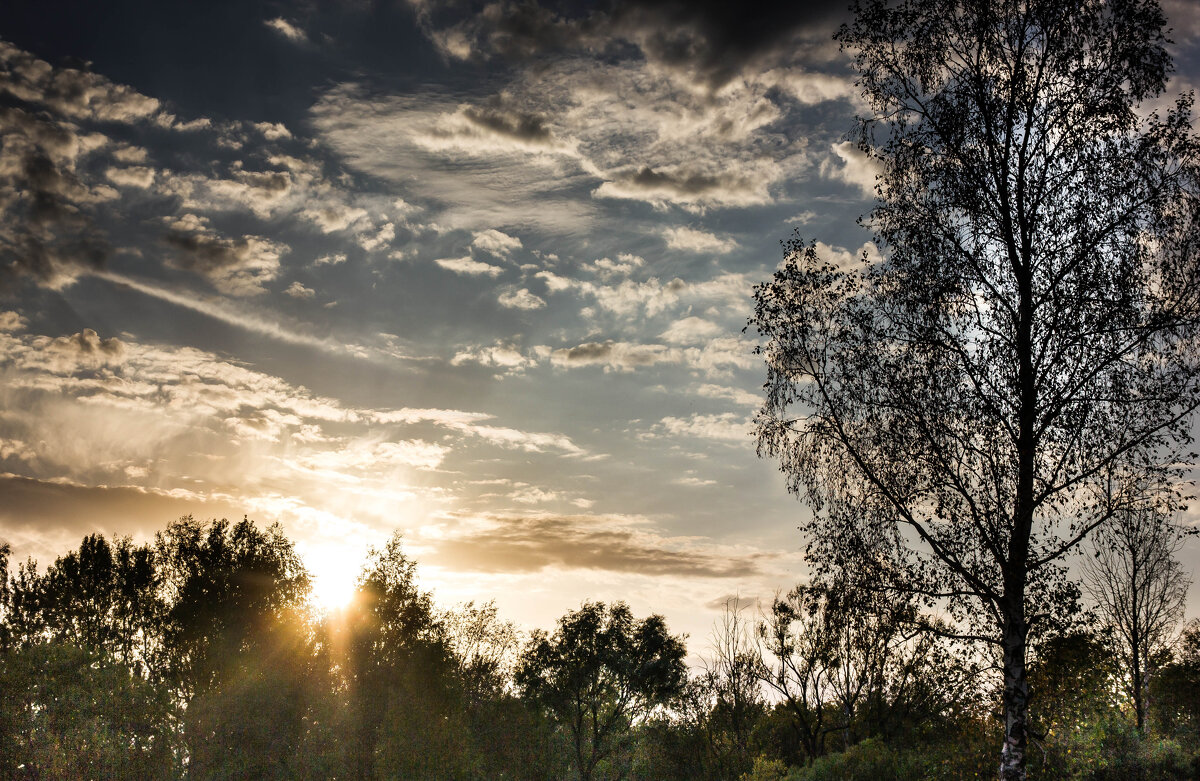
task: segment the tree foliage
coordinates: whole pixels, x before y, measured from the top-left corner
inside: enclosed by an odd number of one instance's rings
[[[636,720],[671,702],[682,690],[685,677],[684,658],[685,648],[681,638],[670,635],[661,616],[653,615],[637,622],[626,604],[619,602],[607,607],[601,602],[590,602],[562,617],[554,634],[536,633],[522,654],[515,681],[526,696],[552,714],[554,719],[568,731],[573,745],[575,769],[582,781],[592,779],[600,762],[621,758],[615,755],[626,746],[630,729]]]

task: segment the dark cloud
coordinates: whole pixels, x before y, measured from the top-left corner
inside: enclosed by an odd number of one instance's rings
[[[207,274],[241,265],[250,248],[245,238],[231,239],[204,233],[195,233],[180,231],[169,231],[163,239],[167,244],[178,251],[174,264],[181,269]]]
[[[756,610],[761,606],[762,602],[759,597],[748,597],[735,593],[729,593],[716,598],[705,603],[705,607],[714,610],[723,611],[727,609],[738,611],[749,609]]]
[[[205,276],[221,291],[231,295],[255,295],[264,292],[263,283],[278,276],[280,255],[289,250],[286,246],[260,237],[250,236],[231,238],[222,236],[194,223],[184,228],[175,227],[164,236],[165,243],[175,250],[171,263],[175,267]]]
[[[554,137],[544,118],[532,113],[507,109],[497,105],[490,105],[478,107],[467,107],[462,114],[474,124],[496,133],[529,143],[548,144],[554,142]]]
[[[655,171],[649,167],[644,167],[625,181],[629,184],[649,190],[668,190],[680,196],[700,195],[727,187],[729,183],[724,181],[721,177],[698,174],[674,175]]]
[[[614,342],[609,341],[602,343],[592,342],[579,345],[568,349],[562,352],[563,360],[570,363],[591,363],[604,360],[612,354],[614,349]]]
[[[48,550],[61,550],[60,544],[96,531],[116,535],[149,535],[180,516],[190,514],[205,517],[239,517],[242,510],[222,501],[197,498],[183,498],[134,487],[87,486],[40,480],[9,474],[0,474],[0,532],[0,536],[35,541],[20,547]],[[55,539],[46,538],[52,530]]]
[[[773,63],[792,59],[804,48],[811,57],[815,48],[796,46],[798,39],[825,44],[818,48],[828,57],[830,34],[847,13],[845,0],[830,0],[786,3],[671,0],[617,0],[584,12],[562,2],[491,2],[465,19],[461,2],[436,3],[410,1],[417,7],[429,35],[448,55],[464,58],[500,57],[518,61],[580,49],[619,55],[623,49],[639,51],[649,61],[687,73],[715,88],[725,84],[752,63]]]
[[[45,283],[56,285],[73,278],[81,271],[103,268],[110,251],[109,242],[90,217],[86,207],[109,196],[105,190],[89,188],[76,173],[76,162],[92,139],[84,139],[71,124],[39,118],[19,108],[0,108],[0,282],[10,282],[16,277],[31,276]]]
[[[677,549],[667,546],[668,540],[625,528],[615,528],[612,519],[583,516],[549,517],[526,517],[496,516],[489,527],[437,542],[435,557],[454,568],[493,572],[535,572],[551,567],[690,577],[741,578],[759,574],[758,556],[739,557],[702,551]]]

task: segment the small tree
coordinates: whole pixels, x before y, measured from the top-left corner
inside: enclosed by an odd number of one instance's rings
[[[604,603],[588,603],[562,617],[553,636],[536,631],[520,657],[516,677],[517,685],[529,700],[546,710],[571,737],[575,764],[581,781],[591,781],[601,761],[613,758],[627,743],[631,724],[680,695],[685,681],[684,657],[686,652],[683,640],[668,633],[663,617],[655,615],[636,622],[626,604],[620,601],[607,608]]]
[[[1102,618],[1112,630],[1119,660],[1125,676],[1127,692],[1133,701],[1137,730],[1144,731],[1146,723],[1149,680],[1155,662],[1169,646],[1183,612],[1190,581],[1175,556],[1183,542],[1184,530],[1170,520],[1161,507],[1149,503],[1116,514],[1100,531],[1092,545],[1091,556],[1083,562],[1084,583]]]
[[[861,126],[861,149],[879,165],[877,204],[869,219],[883,258],[850,268],[823,263],[812,245],[793,240],[773,281],[758,287],[753,325],[766,337],[767,398],[758,418],[759,453],[778,458],[791,488],[812,505],[809,554],[817,567],[846,566],[947,609],[964,635],[997,645],[1002,658],[1004,726],[1000,776],[1024,780],[1028,702],[1026,643],[1072,597],[1064,561],[1107,518],[1138,501],[1140,487],[1158,491],[1176,478],[1191,415],[1200,401],[1200,142],[1192,131],[1189,98],[1160,115],[1140,107],[1163,92],[1170,67],[1163,14],[1156,0],[858,0],[855,20],[837,35],[854,59],[868,113]]]
[[[757,637],[757,627],[749,606],[741,604],[737,597],[730,597],[725,603],[721,618],[714,625],[708,653],[702,661],[702,670],[688,683],[684,711],[689,721],[700,733],[714,766],[715,775],[721,778],[735,778],[750,770],[753,761],[752,734],[758,722],[767,710],[760,673],[761,663]]]
[[[454,662],[445,628],[435,615],[431,593],[420,590],[416,577],[416,562],[404,553],[400,534],[396,533],[381,550],[372,549],[360,577],[355,597],[347,612],[343,638],[336,640],[346,650],[341,665],[349,701],[347,750],[353,778],[413,777],[429,771],[427,763],[440,767],[443,778],[458,777],[463,754],[456,732],[459,694],[454,679]]]

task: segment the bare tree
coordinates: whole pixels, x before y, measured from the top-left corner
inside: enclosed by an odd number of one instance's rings
[[[881,250],[854,268],[822,261],[813,244],[798,239],[785,246],[785,264],[757,291],[753,326],[766,338],[767,396],[757,420],[759,452],[773,458],[814,512],[804,525],[814,566],[865,570],[884,587],[915,594],[948,611],[963,634],[994,645],[1002,659],[1004,726],[999,775],[1007,781],[1026,778],[1028,699],[1026,645],[1073,597],[1065,562],[1099,525],[1137,500],[1128,483],[1165,487],[1177,478],[1200,389],[1200,141],[1192,130],[1190,98],[1159,114],[1144,107],[1163,93],[1170,67],[1163,12],[1156,0],[858,0],[855,20],[837,36],[854,58],[867,111],[861,128],[860,151],[879,168],[876,205],[867,221]]]
[[[718,778],[735,778],[750,770],[753,759],[751,740],[754,728],[766,708],[762,687],[756,621],[751,616],[751,605],[732,595],[725,601],[722,615],[714,625],[707,654],[701,659],[701,669],[689,682],[683,705],[687,717],[702,735]]]
[[[1085,559],[1082,566],[1085,588],[1096,604],[1103,620],[1112,628],[1120,662],[1126,676],[1127,691],[1134,702],[1137,730],[1145,730],[1149,681],[1155,659],[1169,647],[1183,613],[1190,582],[1175,555],[1183,544],[1184,532],[1159,505],[1148,503],[1116,514],[1099,532],[1091,547],[1091,556]]]

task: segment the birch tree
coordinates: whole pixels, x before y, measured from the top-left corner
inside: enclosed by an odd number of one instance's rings
[[[1191,126],[1191,97],[1161,102],[1171,66],[1163,12],[1155,0],[860,0],[838,38],[854,60],[867,111],[858,129],[859,148],[879,166],[875,206],[865,221],[882,252],[853,267],[835,266],[799,237],[785,244],[784,262],[771,280],[756,289],[755,327],[767,365],[766,397],[756,421],[759,453],[777,459],[789,485],[813,510],[803,525],[816,567],[851,566],[868,573],[881,587],[916,594],[944,611],[961,635],[996,646],[1002,660],[1004,727],[999,776],[1025,779],[1029,688],[1026,678],[1026,643],[1077,592],[1065,564],[1103,522],[1177,481],[1200,388],[1197,180],[1200,146]]]

